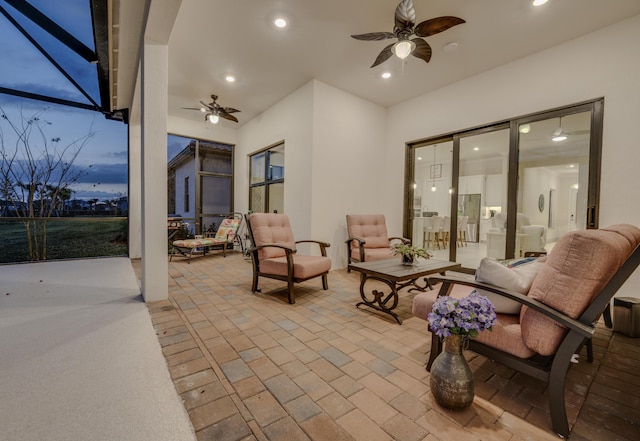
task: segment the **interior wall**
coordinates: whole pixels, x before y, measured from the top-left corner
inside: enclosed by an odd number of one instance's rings
[[[385,163],[380,158],[384,157],[386,124],[386,110],[382,107],[318,81],[313,81],[314,87],[313,113],[312,192],[312,238],[331,242],[331,247],[327,250],[332,260],[333,268],[344,268],[347,264],[345,240],[347,241],[346,214],[389,214],[389,204],[380,198],[381,188],[388,184],[381,177]],[[401,229],[387,230],[391,236],[401,236]],[[287,180],[285,188],[290,188]]]
[[[401,222],[403,197],[403,180],[396,178],[404,173],[404,142],[422,139],[528,114],[597,98],[604,97],[604,117],[603,148],[599,223],[603,226],[619,223],[631,223],[640,226],[640,204],[628,203],[637,199],[636,190],[640,184],[640,175],[636,172],[639,161],[637,122],[640,116],[640,57],[629,56],[637,52],[637,43],[640,39],[640,16],[635,16],[619,23],[549,49],[402,103],[389,109],[385,179],[388,183],[379,195],[388,203],[395,224]],[[619,295],[640,295],[632,286],[640,286],[640,273],[636,272],[630,281],[621,290]]]
[[[285,151],[284,158],[285,163],[284,172],[285,181],[284,198],[284,211],[289,217],[295,237],[299,240],[310,237],[312,223],[311,219],[312,191],[311,187],[313,135],[312,121],[313,101],[313,83],[309,82],[292,93],[261,114],[252,119],[237,130],[237,138],[234,169],[234,204],[237,212],[247,213],[249,193],[249,155],[284,140]]]

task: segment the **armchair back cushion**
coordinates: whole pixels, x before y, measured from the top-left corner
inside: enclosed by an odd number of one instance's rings
[[[528,295],[533,298],[575,319],[579,317],[618,270],[640,241],[640,229],[630,225],[614,225],[605,229],[595,230],[578,230],[565,234],[557,243],[548,257],[547,261],[534,280]],[[540,313],[524,306],[520,313],[520,322],[523,341],[528,348],[542,355],[551,355],[555,353],[567,330]]]
[[[262,213],[253,213],[251,216],[251,227],[254,241],[256,246],[260,246],[268,244],[274,244],[283,245],[294,249],[296,248],[295,239],[290,225],[288,216],[284,214]],[[286,254],[282,248],[268,247],[258,251],[258,260],[280,257],[284,257]]]
[[[365,240],[364,248],[390,248],[390,242],[388,237],[385,219],[384,215],[380,214],[368,214],[366,215],[347,215],[348,237],[352,238],[355,237]],[[358,249],[359,246],[357,241],[351,241],[351,249]]]

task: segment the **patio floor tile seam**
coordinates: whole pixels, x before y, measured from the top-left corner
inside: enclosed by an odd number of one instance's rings
[[[268,439],[255,420],[252,414],[246,407],[232,386],[204,343],[173,297],[169,299],[175,308],[177,313],[183,321],[189,333],[213,370],[218,379],[221,383],[235,406],[238,414],[242,417],[249,427],[255,437],[259,440],[268,440]]]

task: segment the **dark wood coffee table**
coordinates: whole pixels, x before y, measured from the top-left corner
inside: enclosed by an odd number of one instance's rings
[[[356,306],[365,305],[393,316],[398,323],[402,325],[402,321],[393,310],[397,307],[399,299],[398,291],[410,285],[409,291],[416,290],[423,292],[430,288],[426,275],[438,273],[443,274],[447,271],[461,269],[461,264],[453,262],[431,259],[424,260],[420,259],[415,265],[403,265],[399,258],[349,264],[349,269],[361,273],[360,293],[362,300]],[[370,295],[365,294],[365,285],[370,279],[382,282],[389,287],[391,292],[387,293],[373,289]],[[423,287],[417,283],[419,278],[423,278]]]

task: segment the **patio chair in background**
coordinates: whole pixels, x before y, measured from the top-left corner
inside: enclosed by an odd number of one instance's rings
[[[170,256],[170,262],[174,254],[178,253],[187,258],[189,264],[194,253],[201,251],[204,255],[209,251],[213,249],[222,249],[223,253],[223,257],[226,257],[226,250],[228,246],[233,244],[236,240],[236,234],[242,222],[242,213],[232,213],[224,218],[213,237],[208,237],[205,235],[199,235],[192,239],[187,239],[177,240],[172,242],[173,247]]]
[[[326,248],[331,245],[325,242],[310,240],[295,241],[288,216],[284,214],[266,213],[253,213],[247,217],[247,223],[251,244],[250,252],[253,266],[253,273],[252,292],[258,292],[258,281],[259,277],[271,278],[287,282],[288,298],[289,303],[295,303],[294,284],[317,277],[321,277],[324,291],[328,289],[327,275],[331,267],[331,260],[327,257]],[[319,245],[321,256],[303,255],[297,254],[296,245],[301,243],[313,243]]]
[[[388,237],[385,216],[381,214],[368,214],[364,215],[346,215],[348,238],[346,241],[347,249],[347,264],[354,262],[362,262],[393,258],[395,253],[391,248],[393,242],[397,241],[408,244],[412,243],[409,239],[400,237]]]

